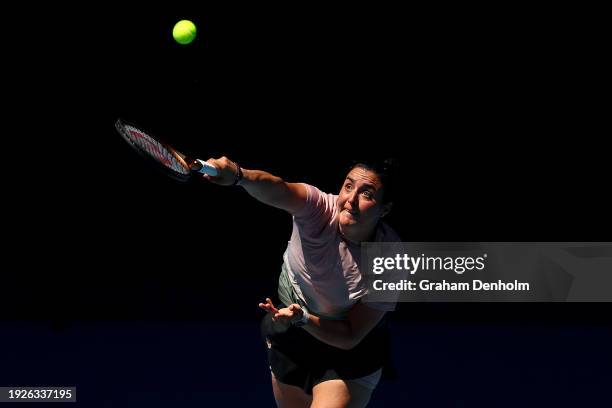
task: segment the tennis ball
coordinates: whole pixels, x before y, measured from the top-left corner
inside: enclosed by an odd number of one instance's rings
[[[193,22],[186,20],[181,20],[175,24],[172,34],[174,39],[180,44],[185,45],[189,44],[195,39],[197,30]]]

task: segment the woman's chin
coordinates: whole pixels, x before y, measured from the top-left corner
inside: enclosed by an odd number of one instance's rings
[[[343,219],[339,220],[339,224],[340,228],[345,229],[343,230],[350,229],[355,225],[357,221],[350,219],[341,220]]]
[[[352,219],[346,219],[344,220],[340,219],[339,222],[339,227],[340,231],[343,235],[350,234],[355,230],[356,225],[356,221]]]
[[[344,211],[340,214],[339,220],[339,224],[343,226],[347,226],[356,224],[357,223],[357,219],[350,214]]]

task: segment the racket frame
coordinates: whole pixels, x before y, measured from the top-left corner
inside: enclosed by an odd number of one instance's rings
[[[137,125],[118,119],[115,124],[117,130],[125,141],[144,159],[159,171],[175,180],[182,182],[186,182],[192,178],[193,172],[198,170],[201,164],[176,150],[163,140],[144,131]],[[131,127],[157,142],[173,156],[176,160],[187,172],[187,174],[180,173],[161,162],[145,151],[133,142],[130,137],[125,133],[128,131],[126,127]]]

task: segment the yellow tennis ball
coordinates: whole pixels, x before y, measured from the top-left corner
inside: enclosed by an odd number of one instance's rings
[[[180,44],[185,45],[189,44],[195,39],[197,31],[196,27],[192,21],[186,20],[181,20],[175,24],[172,34],[174,39]]]

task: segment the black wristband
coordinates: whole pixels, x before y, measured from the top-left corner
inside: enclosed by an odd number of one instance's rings
[[[232,185],[233,186],[237,185],[242,179],[243,177],[243,173],[241,168],[239,164],[234,162],[235,165],[237,170],[236,171],[236,176],[234,181]]]

